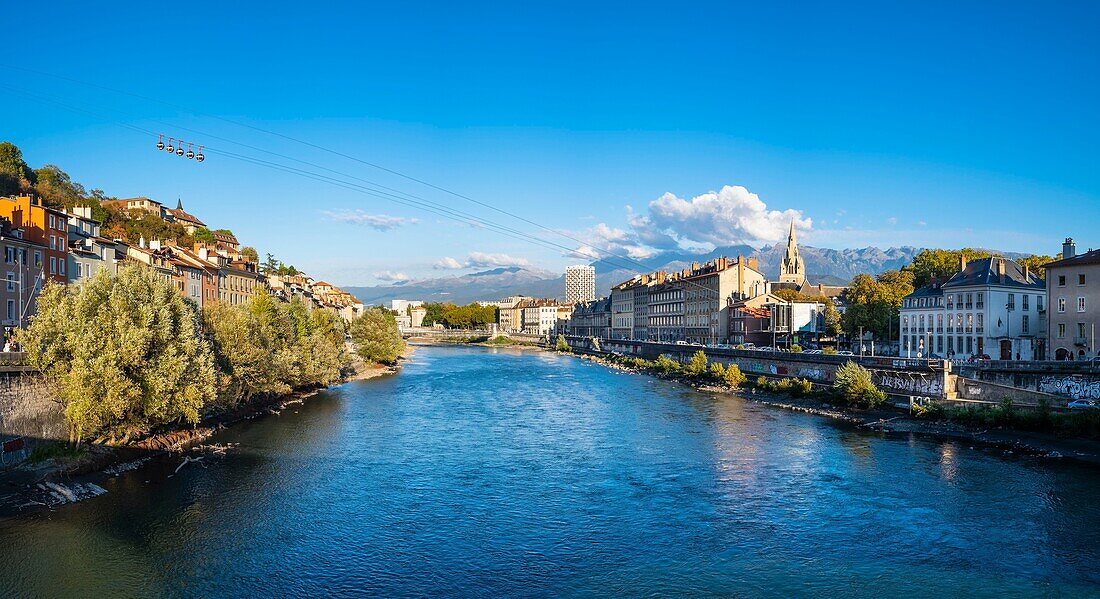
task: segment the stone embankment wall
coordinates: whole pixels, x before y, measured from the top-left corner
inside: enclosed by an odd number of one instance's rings
[[[7,440],[16,437],[26,437],[28,441],[67,439],[67,427],[59,404],[49,391],[41,375],[36,372],[25,372],[21,368],[6,372],[0,372],[0,440]]]
[[[1100,367],[1083,363],[1063,362],[1037,362],[999,363],[960,366],[961,373],[970,384],[965,392],[960,384],[960,394],[971,394],[974,389],[988,397],[1002,390],[1011,389],[1031,394],[1022,397],[1036,403],[1043,396],[1053,400],[1070,401],[1080,399],[1100,400]],[[968,395],[967,399],[979,399]]]
[[[805,378],[820,384],[832,384],[837,368],[849,361],[856,361],[871,371],[878,386],[892,395],[929,397],[941,399],[953,396],[955,387],[954,376],[942,361],[881,357],[840,356],[819,354],[799,354],[728,349],[623,340],[601,340],[597,350],[591,338],[571,337],[567,339],[573,348],[584,351],[627,354],[650,359],[665,355],[675,360],[688,361],[695,352],[701,349],[707,354],[708,360],[737,365],[747,376],[790,377]]]

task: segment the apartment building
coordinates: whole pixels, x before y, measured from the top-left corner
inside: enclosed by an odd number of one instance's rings
[[[0,286],[0,307],[5,333],[14,328],[20,328],[26,325],[29,317],[35,313],[37,308],[37,300],[45,279],[40,268],[35,266],[32,261],[36,253],[41,256],[45,254],[46,246],[23,239],[23,230],[11,228],[11,223],[6,219],[0,218],[0,250],[3,254],[4,281]]]
[[[761,289],[766,281],[766,277],[742,256],[735,261],[725,257],[720,257],[703,264],[693,263],[692,268],[682,273],[679,282],[683,290],[683,314],[684,338],[687,342],[706,344],[727,343],[729,339],[729,298],[748,298],[751,289]]]
[[[1090,250],[1081,254],[1076,254],[1076,247],[1072,238],[1067,238],[1064,243],[1061,258],[1046,265],[1046,290],[1049,306],[1049,324],[1047,334],[1049,357],[1056,360],[1077,360],[1094,358],[1099,356],[1096,336],[1100,327],[1100,256],[1100,250]]]
[[[565,268],[566,303],[571,305],[581,302],[594,300],[596,296],[596,278],[595,267],[588,265],[572,265]]]
[[[14,229],[21,229],[23,239],[43,247],[34,249],[29,263],[50,281],[61,283],[68,283],[68,218],[65,212],[44,206],[40,199],[29,196],[0,197],[0,217],[6,218]]]

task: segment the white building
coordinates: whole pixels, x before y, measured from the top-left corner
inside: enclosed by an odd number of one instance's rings
[[[424,302],[419,300],[413,300],[395,299],[391,301],[391,310],[401,314],[407,314],[409,308],[414,308],[421,307]]]
[[[927,357],[929,347],[932,355],[958,359],[987,355],[993,359],[1008,360],[1041,360],[1045,353],[1046,327],[1045,312],[1046,284],[1027,268],[1007,258],[992,257],[970,261],[962,258],[959,271],[937,289],[922,288],[904,298],[900,319],[901,355],[909,357]]]
[[[596,299],[596,282],[595,267],[587,265],[566,266],[565,276],[566,294],[566,303],[570,305],[580,302],[586,302]]]
[[[518,305],[522,307],[522,332],[529,334],[546,335],[557,328],[559,316],[559,306],[555,300],[529,300]]]

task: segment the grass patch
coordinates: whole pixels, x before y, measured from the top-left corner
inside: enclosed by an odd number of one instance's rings
[[[37,445],[26,460],[30,463],[36,464],[50,460],[66,461],[82,458],[87,452],[87,447],[73,447],[67,443],[59,442]]]

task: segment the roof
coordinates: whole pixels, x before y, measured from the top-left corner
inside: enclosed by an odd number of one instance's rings
[[[1048,269],[1053,268],[1070,267],[1100,264],[1100,250],[1092,250],[1090,251],[1076,255],[1071,258],[1065,258],[1049,263],[1043,266]]]
[[[939,283],[931,283],[915,290],[904,298],[934,297],[941,297],[943,294],[943,285]]]
[[[944,284],[943,288],[990,285],[1045,289],[1045,283],[1032,272],[1025,273],[1024,267],[1010,259],[1002,257],[988,257],[968,261],[964,269],[956,273]],[[1003,279],[999,274],[997,264],[1003,260],[1005,275]]]
[[[756,318],[771,318],[771,311],[763,308],[758,308],[746,306],[736,308],[735,315],[744,315]]]
[[[188,213],[181,209],[177,208],[178,209],[166,209],[166,212],[172,216],[177,221],[186,222],[201,226],[206,226],[203,222],[196,217]]]

